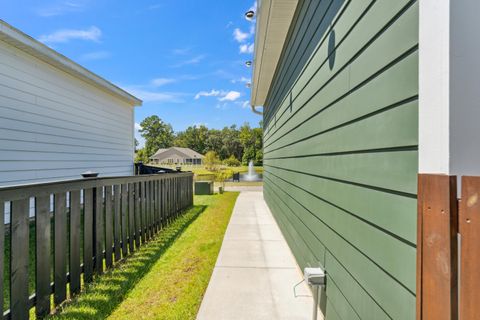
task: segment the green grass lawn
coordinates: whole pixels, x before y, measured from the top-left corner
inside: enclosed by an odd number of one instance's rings
[[[162,231],[157,237],[119,265],[94,281],[85,291],[72,301],[66,304],[60,312],[51,317],[55,319],[195,319],[199,307],[210,278],[238,193],[227,192],[222,195],[202,196],[195,196],[195,206]]]

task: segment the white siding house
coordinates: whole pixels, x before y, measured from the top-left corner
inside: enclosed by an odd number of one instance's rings
[[[89,170],[97,172],[102,176],[127,175],[133,174],[134,151],[134,107],[142,104],[140,100],[0,20],[0,186],[79,178],[81,173]]]

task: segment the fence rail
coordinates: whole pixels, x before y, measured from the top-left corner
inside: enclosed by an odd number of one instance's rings
[[[4,202],[11,216],[9,224],[0,224],[0,253],[10,252],[8,255],[0,254],[0,298],[1,310],[5,309],[4,302],[5,278],[9,279],[9,309],[4,312],[3,319],[29,319],[29,309],[35,307],[36,317],[42,318],[49,314],[52,308],[51,299],[52,293],[54,306],[57,306],[66,300],[68,295],[73,296],[80,292],[82,283],[92,282],[93,276],[100,274],[128,255],[132,253],[149,240],[181,212],[193,204],[193,175],[189,173],[173,173],[169,174],[103,178],[96,178],[0,188],[0,212],[5,222]],[[34,253],[34,288],[32,293],[32,273],[28,270],[32,265],[32,249]],[[34,199],[34,217],[29,216],[31,199]],[[10,244],[10,250],[6,250],[6,244]],[[5,263],[8,270],[4,270]]]

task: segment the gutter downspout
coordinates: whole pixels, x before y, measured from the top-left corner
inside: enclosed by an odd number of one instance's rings
[[[263,115],[263,112],[256,110],[256,107],[253,105],[251,105],[251,108],[252,112],[258,115]]]

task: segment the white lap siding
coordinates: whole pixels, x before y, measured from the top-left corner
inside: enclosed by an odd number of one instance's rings
[[[79,178],[80,174],[88,170],[96,171],[102,176],[133,175],[134,140],[134,109],[132,105],[104,90],[75,77],[0,40],[0,186]]]

